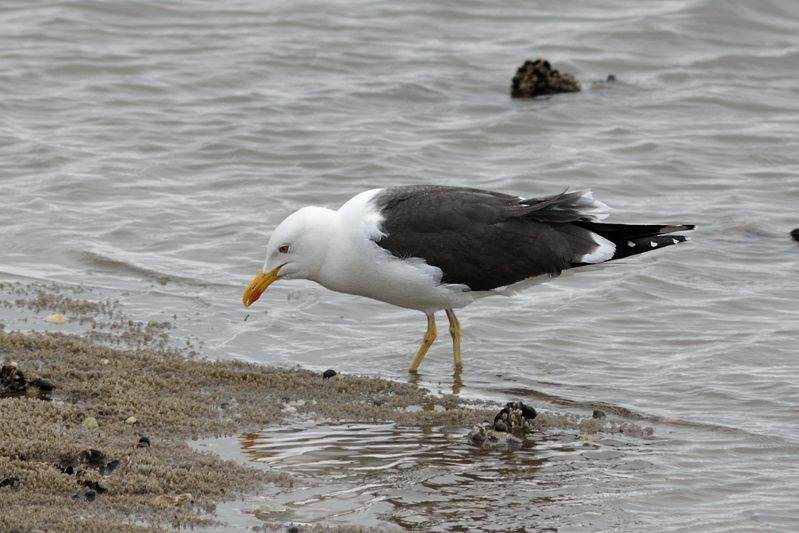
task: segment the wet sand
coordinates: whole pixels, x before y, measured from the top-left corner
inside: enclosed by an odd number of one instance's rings
[[[471,455],[492,446],[468,444],[467,433],[476,425],[492,420],[502,405],[431,393],[414,384],[343,374],[330,377],[303,369],[272,368],[239,361],[208,361],[188,343],[177,350],[169,339],[170,322],[140,322],[127,317],[114,302],[98,300],[81,288],[0,283],[0,302],[7,324],[0,323],[0,499],[0,531],[141,532],[193,527],[209,531],[242,529],[235,512],[224,520],[215,512],[221,503],[248,497],[257,524],[245,526],[250,531],[284,531],[298,521],[298,531],[381,531],[399,528],[415,530],[434,519],[411,506],[384,509],[377,520],[372,514],[340,523],[324,520],[331,479],[342,470],[327,464],[334,456],[342,464],[363,453],[370,464],[378,457],[374,444],[387,455],[389,465],[397,458],[423,453],[418,460],[440,474],[455,465],[467,466],[486,457]],[[504,477],[521,475],[515,462],[537,468],[542,459],[529,451],[547,441],[563,443],[566,449],[595,439],[596,433],[612,433],[634,439],[651,437],[651,430],[628,421],[564,412],[540,411],[527,429],[538,442],[524,441],[523,455],[515,459],[501,453],[493,459]],[[469,482],[462,486],[459,476],[451,476],[453,504],[467,493],[486,501],[506,498],[492,485],[475,493]],[[360,505],[350,480],[339,478],[345,498],[330,505]],[[282,450],[298,448],[308,451],[308,460],[293,465],[281,459]],[[401,478],[380,466],[375,473],[389,489]],[[329,441],[335,435],[354,444],[350,452]],[[304,493],[321,506],[303,510]],[[259,512],[274,508],[297,508],[294,513]],[[195,441],[220,443],[202,450]],[[10,325],[25,332],[9,332]],[[393,500],[393,493],[377,498]]]
[[[204,361],[192,352],[166,348],[157,328],[119,319],[102,334],[96,328],[87,335],[95,341],[68,334],[0,332],[0,363],[4,364],[6,379],[0,387],[0,479],[8,480],[0,493],[4,504],[0,516],[0,531],[128,532],[214,525],[215,504],[256,492],[265,484],[291,487],[292,479],[287,473],[274,473],[193,450],[186,442],[190,439],[246,433],[281,424],[285,419],[393,421],[406,425],[469,425],[492,415],[454,396],[435,397],[413,385],[341,374],[329,379],[307,370],[270,368],[242,362]],[[42,288],[35,288],[33,296],[18,298],[12,305],[42,313],[40,317],[58,325],[60,318],[44,315],[55,310],[74,322],[117,316],[111,303],[89,305],[87,301],[64,295],[44,296]],[[159,345],[145,349],[120,349],[110,344]],[[48,392],[34,384],[49,383],[56,387]]]

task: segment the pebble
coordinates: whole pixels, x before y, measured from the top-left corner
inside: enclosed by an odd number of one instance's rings
[[[43,391],[50,391],[56,388],[54,384],[48,380],[41,378],[34,378],[30,383],[30,385],[37,387]]]
[[[605,418],[606,414],[602,411],[597,409],[594,409],[592,414],[592,418],[596,419]]]
[[[293,406],[288,406],[284,408],[281,411],[288,414],[293,414],[297,413],[297,408]]]
[[[167,495],[161,495],[156,497],[152,502],[157,505],[168,506],[177,506],[184,503],[190,502],[194,499],[191,493],[184,493],[173,496]]]
[[[0,488],[5,487],[13,487],[19,484],[19,479],[15,476],[11,476],[0,480]]]
[[[45,319],[48,323],[59,325],[66,323],[67,318],[64,314],[56,313],[49,316]]]
[[[138,419],[134,416],[130,416],[124,421],[128,424],[133,425],[131,424],[136,424],[138,421]]]
[[[82,422],[82,426],[87,429],[94,429],[98,428],[99,425],[97,421],[94,417],[88,417]]]
[[[252,511],[255,513],[271,513],[273,510],[272,506],[267,503],[262,503],[254,507]]]
[[[115,459],[106,463],[105,465],[101,466],[98,470],[101,475],[110,475],[120,465],[120,461]]]
[[[141,448],[150,447],[151,443],[150,439],[146,436],[142,435],[143,436],[140,436],[139,440],[136,446],[137,448]]]

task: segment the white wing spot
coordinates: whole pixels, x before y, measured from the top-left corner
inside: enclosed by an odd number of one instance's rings
[[[678,244],[680,241],[676,239],[672,239],[673,244]]]
[[[659,246],[657,245],[659,244],[654,241],[650,241],[650,246],[653,248]]]
[[[636,244],[632,241],[628,241],[627,244],[631,248],[636,246]]]

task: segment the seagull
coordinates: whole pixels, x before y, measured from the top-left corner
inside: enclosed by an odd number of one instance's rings
[[[454,311],[489,295],[514,293],[526,286],[558,275],[562,272],[613,261],[686,241],[688,237],[672,233],[694,229],[694,225],[641,225],[602,223],[609,213],[609,206],[594,199],[590,190],[573,191],[533,199],[473,188],[428,185],[379,188],[359,193],[336,210],[313,206],[305,207],[288,216],[275,229],[268,241],[265,264],[243,293],[244,307],[250,307],[275,280],[310,279],[333,291],[363,296],[405,308],[422,311],[427,316],[427,331],[408,371],[415,374],[437,336],[434,314],[443,309],[448,317],[456,373],[462,369],[461,327]]]

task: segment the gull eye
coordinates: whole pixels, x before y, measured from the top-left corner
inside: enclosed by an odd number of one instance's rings
[[[289,252],[289,246],[288,244],[284,244],[278,247],[278,252],[283,253],[285,253],[284,254]]]

